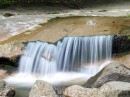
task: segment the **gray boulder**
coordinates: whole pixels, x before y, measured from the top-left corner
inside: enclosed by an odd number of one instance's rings
[[[71,86],[65,89],[65,91],[63,93],[64,96],[67,97],[106,97],[98,90],[100,89],[92,88],[94,89],[87,88],[81,87],[83,86],[73,85],[75,86]]]
[[[0,79],[0,97],[14,97],[15,95],[15,90],[4,81]]]
[[[112,81],[113,82],[109,82],[105,84],[100,88],[100,92],[106,97],[130,97],[130,83],[126,82]]]
[[[50,84],[46,82],[41,80],[37,80],[31,90],[29,97],[57,97],[57,96],[52,86],[51,84],[50,86]]]
[[[96,75],[95,76],[90,78],[83,86],[89,88],[98,88],[102,86],[104,84],[111,81],[117,81],[130,82],[130,69],[126,67],[125,66],[120,64],[116,62],[112,62],[109,64],[102,70]]]
[[[23,50],[25,45],[21,42],[8,42],[10,43],[0,44],[0,57],[8,58],[13,60],[13,58],[16,58],[14,57],[19,56],[23,54]]]
[[[85,87],[74,85],[76,86],[71,86],[65,89],[65,91],[63,93],[65,97],[130,97],[130,83],[125,82],[113,81],[114,82],[109,82],[105,84],[100,88],[83,88]]]

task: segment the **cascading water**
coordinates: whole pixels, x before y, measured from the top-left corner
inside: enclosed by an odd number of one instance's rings
[[[57,44],[57,45],[40,42],[29,42],[25,49],[24,55],[21,57],[19,71],[22,72],[34,73],[45,74],[60,72],[69,72],[71,71],[82,72],[83,67],[87,66],[88,68],[87,67],[86,71],[91,71],[89,70],[92,65],[96,65],[97,62],[104,60],[106,60],[106,61],[111,59],[112,47],[112,36],[110,35],[106,36],[104,35],[102,36],[84,37],[68,37],[64,38],[62,42],[60,40]],[[97,73],[98,69],[94,72]],[[91,70],[92,73],[95,70]]]
[[[104,35],[102,36],[82,37],[65,37],[62,41],[58,41],[56,45],[52,44],[45,43],[37,41],[38,42],[29,42],[25,48],[24,53],[21,58],[20,60],[19,69],[18,73],[6,79],[7,82],[13,85],[17,86],[22,85],[26,87],[31,87],[36,80],[42,80],[47,81],[52,84],[55,85],[64,85],[81,84],[85,83],[87,79],[99,72],[111,59],[112,47],[112,40],[113,36],[109,35]]]
[[[45,74],[52,73],[57,71],[56,58],[56,50],[57,50],[55,45],[45,43],[39,42],[32,42],[28,43],[28,44],[25,49],[24,55],[21,57],[20,64],[20,69],[19,67],[20,72],[36,73]]]

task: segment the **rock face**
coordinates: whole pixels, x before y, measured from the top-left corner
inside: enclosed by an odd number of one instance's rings
[[[116,62],[110,62],[112,63],[108,64],[108,66],[107,66],[101,71],[96,75],[88,80],[84,86],[84,87],[91,88],[98,88],[102,86],[104,84],[111,81],[117,81],[130,82],[130,70],[124,66]]]
[[[0,46],[0,57],[4,57],[8,58],[17,56],[23,54],[23,52],[24,44],[21,42],[12,42],[8,43],[5,44],[1,45]]]
[[[130,97],[130,83],[126,82],[112,81],[113,82],[109,82],[105,84],[100,88],[100,92],[106,97]]]
[[[37,80],[31,90],[29,97],[58,97],[55,92],[52,86],[53,85],[51,85],[48,83],[44,81],[38,80]]]
[[[4,81],[0,79],[0,97],[14,97],[15,95],[15,90],[5,82]]]
[[[64,92],[63,93],[65,97],[130,97],[130,83],[124,82],[112,81],[114,82],[109,82],[105,84],[100,88],[95,88],[89,89],[91,88],[86,88],[79,86],[73,86],[66,88]]]
[[[17,65],[18,63],[18,57],[22,55],[23,54],[23,50],[25,45],[21,42],[9,42],[11,43],[6,43],[2,45],[1,43],[0,46],[0,65],[2,64],[6,64],[7,63],[8,65],[8,62],[11,66],[12,64],[15,65],[13,64]]]
[[[113,54],[116,54],[128,51],[130,50],[130,38],[129,40],[130,35],[115,35],[113,39],[113,49],[112,47],[113,51]],[[124,29],[125,29],[125,28],[124,27]],[[121,33],[120,32],[120,34],[121,34]]]

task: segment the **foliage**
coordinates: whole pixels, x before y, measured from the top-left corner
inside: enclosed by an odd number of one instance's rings
[[[0,6],[5,6],[9,4],[9,0],[0,0]]]
[[[128,14],[128,17],[130,17],[130,14]]]
[[[87,4],[91,3],[94,4],[92,3],[96,4],[105,3],[109,3],[123,1],[130,1],[130,0],[0,0],[0,6],[5,6],[13,4],[22,4],[20,3],[28,4],[32,3],[37,4],[38,3],[39,4],[44,3],[50,5],[57,4],[61,4],[71,7],[79,8],[83,6],[83,5],[87,3]]]

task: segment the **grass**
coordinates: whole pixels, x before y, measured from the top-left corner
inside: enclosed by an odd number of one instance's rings
[[[126,55],[129,55],[130,53],[130,51],[125,51],[127,52],[123,52],[116,55],[119,57],[124,56]]]

